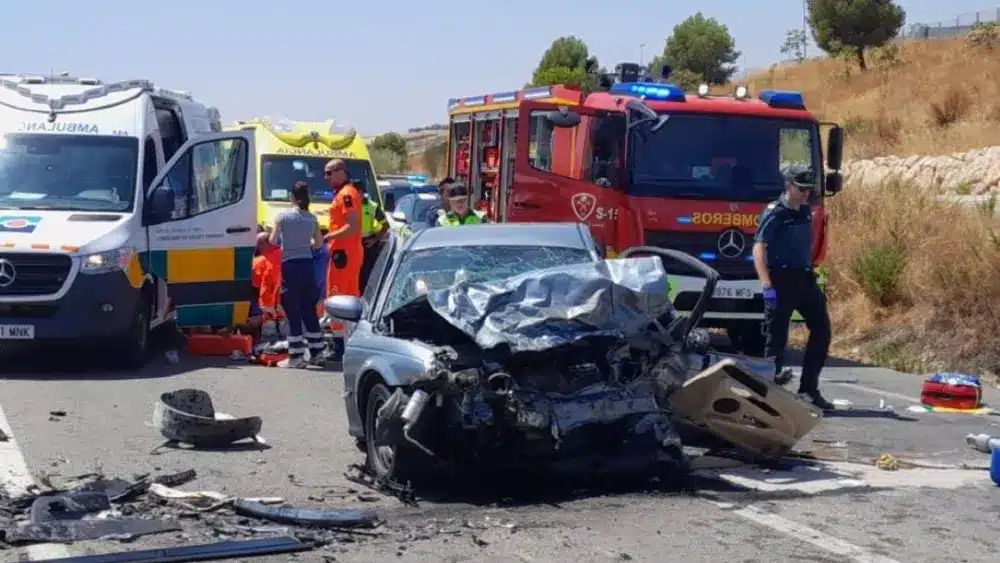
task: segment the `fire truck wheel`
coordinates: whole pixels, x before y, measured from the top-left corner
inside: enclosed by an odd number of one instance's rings
[[[759,321],[748,321],[731,324],[727,328],[727,333],[733,347],[740,351],[744,354],[749,356],[760,357],[764,355],[765,342],[765,338]]]

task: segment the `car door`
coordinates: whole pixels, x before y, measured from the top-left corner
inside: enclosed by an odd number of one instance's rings
[[[256,160],[253,133],[241,130],[204,135],[186,142],[167,163],[152,183],[153,189],[165,185],[175,192],[174,208],[168,217],[153,219],[147,214],[145,221],[149,243],[146,261],[150,270],[160,283],[164,283],[179,326],[228,326],[244,322],[248,317],[251,300],[256,297],[251,280],[252,263],[256,242]]]
[[[566,108],[582,116],[579,123],[571,126],[558,126],[545,116],[561,109],[558,104],[538,102],[523,102],[519,109],[514,175],[507,203],[507,220],[511,222],[580,222],[589,226],[595,238],[607,249],[616,244],[616,222],[619,215],[623,196],[619,188],[620,178],[616,164],[597,166],[593,141],[598,125],[608,112],[579,107]]]

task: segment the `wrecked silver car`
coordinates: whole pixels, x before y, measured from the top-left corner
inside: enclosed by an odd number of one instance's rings
[[[339,295],[326,301],[327,314],[350,323],[343,361],[349,429],[376,476],[399,481],[411,480],[439,462],[579,471],[633,471],[656,475],[684,468],[682,445],[672,419],[671,408],[683,410],[693,423],[721,436],[751,437],[748,449],[765,455],[790,446],[816,423],[795,424],[789,433],[784,415],[767,405],[768,393],[793,395],[742,370],[731,360],[719,363],[706,375],[707,337],[690,337],[719,276],[715,271],[688,254],[644,247],[614,260],[603,260],[586,226],[576,224],[504,224],[421,231],[405,241],[392,237],[374,268],[362,299]],[[690,318],[677,317],[670,301],[663,259],[680,261],[707,277],[704,291]],[[695,382],[689,394],[684,385]]]

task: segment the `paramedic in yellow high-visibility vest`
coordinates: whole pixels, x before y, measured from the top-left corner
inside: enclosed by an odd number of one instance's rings
[[[359,281],[359,287],[363,293],[370,273],[384,245],[385,239],[388,233],[388,224],[384,212],[378,202],[372,200],[366,192],[363,197],[362,208],[362,223],[361,227],[363,246],[363,261]]]
[[[459,226],[485,223],[489,222],[484,213],[474,209],[470,206],[468,189],[462,183],[456,183],[448,187],[444,192],[448,205],[448,211],[438,210],[437,226]]]

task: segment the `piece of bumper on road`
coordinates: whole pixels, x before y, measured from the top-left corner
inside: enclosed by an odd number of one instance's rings
[[[185,443],[197,447],[222,447],[247,438],[256,440],[262,426],[262,419],[258,417],[234,418],[223,418],[216,412],[210,396],[207,392],[195,389],[183,389],[162,394],[155,406],[153,418],[155,426],[167,441]]]
[[[282,507],[268,506],[262,503],[238,498],[233,505],[235,511],[240,514],[255,518],[269,520],[274,522],[331,529],[340,528],[372,528],[378,521],[377,511],[365,509],[340,509],[310,508]]]
[[[714,365],[687,381],[668,398],[674,414],[703,426],[712,433],[742,450],[751,454],[768,457],[779,457],[789,452],[794,445],[817,425],[822,417],[822,410],[801,400],[794,394],[744,369],[731,357]]]
[[[0,324],[13,325],[34,325],[35,340],[76,340],[82,338],[104,338],[124,334],[131,325],[140,292],[132,287],[123,272],[113,272],[108,274],[87,275],[81,274],[76,276],[70,288],[62,298],[56,301],[14,302],[0,301]],[[3,341],[13,343],[25,341]]]

